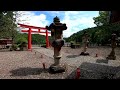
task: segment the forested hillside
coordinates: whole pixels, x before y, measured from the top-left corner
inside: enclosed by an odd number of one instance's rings
[[[32,44],[45,44],[46,42],[46,37],[43,35],[36,34],[32,34]],[[17,37],[16,35],[15,43],[21,43],[19,42],[23,41],[27,42],[28,40],[28,34],[24,33],[18,33]],[[50,40],[50,37],[49,38]]]

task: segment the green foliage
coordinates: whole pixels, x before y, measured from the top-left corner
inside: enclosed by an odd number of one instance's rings
[[[20,43],[24,42],[28,43],[28,34],[24,33],[25,34],[21,33],[18,33],[16,37],[15,38],[14,43],[18,44],[22,44]]]
[[[28,43],[27,39],[24,37],[22,37],[17,40],[17,44],[19,44],[24,43],[22,42]]]
[[[119,36],[120,38],[120,23],[115,23],[113,24],[100,26],[91,28],[85,29],[83,30],[76,33],[67,38],[67,39],[70,43],[70,41],[75,41],[75,37],[80,41],[78,42],[82,42],[83,31],[84,32],[86,30],[87,32],[90,36],[90,43],[93,43],[102,44],[102,45],[110,43],[109,40],[110,38],[111,40],[111,36],[112,32],[116,31],[117,36]]]
[[[46,43],[45,36],[37,34],[32,34],[32,44],[41,44]]]
[[[19,46],[20,50],[22,51],[26,49],[27,51],[27,43],[23,41]]]
[[[37,34],[32,34],[32,44],[41,45],[46,44],[46,40],[45,36]],[[28,43],[28,34],[24,33],[18,33],[18,34],[15,39],[15,43],[20,45],[23,41],[24,42]],[[51,37],[48,38],[51,39]]]
[[[0,38],[10,38],[14,39],[14,38],[17,34],[17,30],[16,29],[17,25],[15,24],[16,18],[15,19],[14,14],[15,16],[14,11],[3,11],[5,12],[0,12]]]
[[[100,16],[96,17],[93,18],[94,22],[97,26],[106,25],[109,23],[109,12],[107,11],[99,11],[99,15]]]
[[[13,44],[10,49],[10,51],[16,51],[18,47],[18,45],[14,44]]]

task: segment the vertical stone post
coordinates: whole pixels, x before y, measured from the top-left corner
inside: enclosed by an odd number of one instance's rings
[[[60,66],[61,52],[61,48],[64,44],[64,41],[62,35],[63,37],[63,30],[66,30],[67,28],[66,24],[64,24],[60,23],[60,21],[58,17],[57,16],[53,19],[53,23],[51,23],[49,27],[47,26],[45,27],[49,30],[51,30],[52,42],[52,47],[54,47],[54,56],[53,54],[54,58],[54,64],[49,67],[51,68],[49,68],[52,73],[63,72],[66,70],[64,68]]]

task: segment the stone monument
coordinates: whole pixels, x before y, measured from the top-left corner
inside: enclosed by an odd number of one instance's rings
[[[60,23],[60,19],[56,16],[53,20],[53,23],[50,24],[50,26],[46,26],[46,27],[48,30],[52,30],[51,31],[52,42],[51,43],[52,47],[54,47],[54,64],[52,64],[49,68],[50,72],[53,73],[57,73],[60,72],[58,73],[65,72],[65,68],[61,65],[60,66],[61,52],[61,48],[64,44],[64,41],[62,35],[63,37],[63,30],[66,30],[67,28],[66,24],[64,24]]]
[[[111,60],[115,60],[116,59],[115,52],[116,45],[117,37],[117,36],[114,32],[112,35],[111,42],[111,46],[112,50],[106,59]]]
[[[86,31],[85,31],[82,38],[83,46],[83,50],[80,55],[85,55],[85,56],[90,54],[87,52],[87,51],[89,40],[89,36]]]

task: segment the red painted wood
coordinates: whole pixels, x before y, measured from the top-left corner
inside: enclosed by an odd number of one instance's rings
[[[19,23],[17,24],[21,26],[20,27],[28,28],[37,29],[45,29],[46,31],[46,28],[42,27],[38,27],[29,25],[19,24]]]
[[[30,30],[21,30],[21,32],[28,32]]]
[[[46,30],[46,48],[50,47],[49,46],[49,42],[48,35],[48,30]]]
[[[31,28],[29,28],[28,37],[28,49],[31,50],[31,36],[32,38],[31,33]]]

